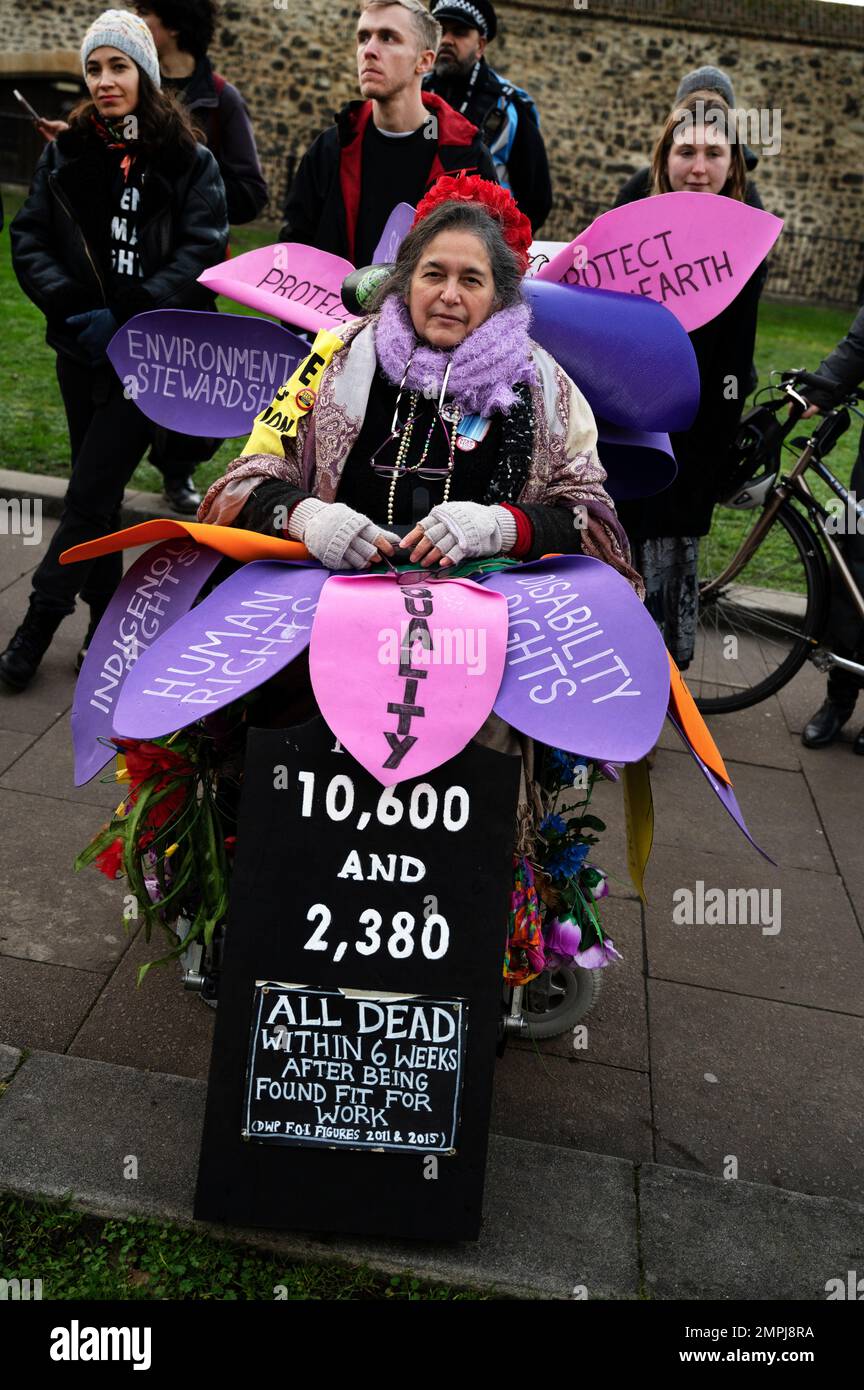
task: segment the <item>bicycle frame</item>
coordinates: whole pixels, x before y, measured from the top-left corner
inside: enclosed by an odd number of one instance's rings
[[[848,509],[851,499],[849,492],[824,463],[821,456],[817,430],[807,443],[790,474],[780,478],[773,488],[760,516],[723,571],[700,590],[700,598],[711,598],[734,579],[765,539],[783,503],[794,497],[803,505],[811,521],[826,545],[846,589],[864,624],[864,598],[836,541],[827,526],[828,513],[812,492],[804,476],[808,468],[812,468]],[[819,664],[826,668],[835,665],[864,678],[864,665],[824,650]],[[856,516],[864,520],[864,506],[856,501],[854,505]],[[810,641],[814,653],[820,647],[820,642],[813,637]],[[798,635],[793,628],[788,632]]]

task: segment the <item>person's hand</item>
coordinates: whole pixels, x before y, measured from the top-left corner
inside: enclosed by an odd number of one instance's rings
[[[295,508],[289,521],[289,532],[302,542],[315,557],[329,569],[337,570],[342,568],[363,569],[381,562],[382,554],[393,555],[393,545],[398,539],[395,533],[384,531],[363,514],[340,502],[326,503],[317,499],[306,499]]]
[[[118,326],[113,314],[107,307],[74,315],[66,319],[67,325],[78,330],[78,343],[93,365],[104,359],[107,347],[117,330]]]
[[[433,508],[401,542],[402,548],[411,548],[410,563],[420,561],[425,568],[440,561],[442,567],[456,566],[464,559],[492,555],[509,550],[516,543],[517,531],[515,518],[505,507],[460,501],[443,503]]]
[[[60,120],[53,120],[41,119],[33,123],[47,143],[56,138],[59,133],[70,128],[67,122]]]
[[[800,418],[807,419],[821,412],[830,411],[848,394],[848,388],[829,377],[814,373],[799,372],[795,378],[793,384],[798,393],[808,401],[808,408]]]

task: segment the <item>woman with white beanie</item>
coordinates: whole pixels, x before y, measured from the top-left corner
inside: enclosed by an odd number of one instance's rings
[[[213,297],[197,283],[202,270],[223,260],[229,232],[224,189],[214,156],[196,140],[187,115],[176,100],[162,92],[158,56],[148,26],[131,11],[107,10],[87,29],[80,55],[89,95],[70,114],[69,127],[44,148],[27,200],[11,226],[13,267],[23,290],[46,315],[46,341],[57,353],[57,372],[69,427],[72,473],[61,521],[35,576],[27,614],[0,659],[0,680],[11,690],[23,690],[31,681],[60,621],[74,610],[78,593],[89,604],[92,634],[123,571],[119,555],[69,567],[58,564],[62,550],[117,529],[125,486],[150,444],[153,428],[125,392],[105,354],[116,329],[138,312],[168,308],[212,309]]]

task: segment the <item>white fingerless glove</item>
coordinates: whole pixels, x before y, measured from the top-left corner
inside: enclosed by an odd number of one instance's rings
[[[383,530],[363,514],[340,502],[326,503],[316,498],[305,499],[294,507],[289,518],[288,528],[289,538],[301,541],[326,568],[336,570],[344,568],[363,569],[378,552],[375,541],[380,535],[392,543],[398,544],[398,535]]]
[[[507,508],[497,505],[486,505],[465,501],[455,501],[437,505],[419,524],[430,541],[456,565],[466,558],[486,556],[507,552],[515,545],[518,532],[515,518]]]

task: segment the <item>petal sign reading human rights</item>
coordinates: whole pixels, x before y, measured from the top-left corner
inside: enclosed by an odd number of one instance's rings
[[[221,554],[182,537],[152,547],[131,566],[119,585],[91,641],[77,681],[71,716],[76,787],[88,782],[114,756],[115,750],[99,740],[110,738],[117,703],[127,676],[138,660],[186,612],[221,559]]]
[[[599,761],[632,762],[644,756],[657,742],[669,702],[669,669],[667,653],[655,623],[623,577],[603,562],[586,556],[561,556],[490,574],[482,583],[507,597],[509,621],[505,670],[494,712],[521,731],[543,742]]]
[[[326,569],[259,560],[244,566],[215,589],[204,601],[172,627],[161,640],[144,653],[129,674],[117,704],[113,731],[124,737],[149,739],[169,734],[242,697],[280,671],[308,645],[322,587],[330,577]]]
[[[329,727],[354,757],[385,787],[426,773],[459,753],[487,720],[502,678],[507,630],[507,606],[502,596],[469,580],[430,579],[421,571],[416,575],[334,576],[323,590],[310,649],[310,672],[317,703]]]
[[[783,227],[782,219],[730,197],[683,191],[648,197],[604,213],[536,273],[539,280],[621,292],[649,298],[669,308],[689,333],[713,318],[731,303],[773,247]]]
[[[229,438],[247,434],[253,419],[267,406],[307,353],[309,344],[281,326],[249,315],[220,314],[187,310],[156,310],[137,315],[121,326],[110,343],[107,354],[127,393],[146,417],[160,426],[190,435]]]
[[[615,425],[646,431],[681,431],[689,428],[699,404],[700,380],[695,353],[686,332],[672,313],[650,300],[603,290],[587,290],[546,282],[540,275],[523,281],[523,290],[532,311],[531,336],[553,356],[585,395],[594,414]]]
[[[325,329],[335,330],[353,317],[342,304],[341,287],[343,280],[355,268],[349,261],[316,248],[295,243],[280,243],[247,252],[205,270],[198,278],[200,282],[215,292],[300,328],[316,332]]]

